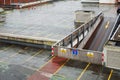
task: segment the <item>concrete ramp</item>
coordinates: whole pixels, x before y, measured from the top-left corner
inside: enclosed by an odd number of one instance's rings
[[[83,48],[89,39],[92,34],[99,25],[103,19],[103,14],[101,13],[88,22],[82,25],[77,29],[69,35],[65,37],[65,38],[53,45],[52,51],[52,55],[58,56],[71,59],[78,60],[85,62],[90,62],[90,63],[102,65],[102,52],[92,51],[88,50],[84,50]]]

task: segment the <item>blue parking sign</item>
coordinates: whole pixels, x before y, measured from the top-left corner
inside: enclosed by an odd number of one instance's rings
[[[78,55],[78,50],[72,50],[72,54],[74,55]]]

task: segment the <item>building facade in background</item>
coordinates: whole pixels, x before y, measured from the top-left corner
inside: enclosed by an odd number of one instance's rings
[[[39,0],[0,0],[0,4],[3,5],[10,5],[14,3],[27,3],[37,1],[41,1]]]

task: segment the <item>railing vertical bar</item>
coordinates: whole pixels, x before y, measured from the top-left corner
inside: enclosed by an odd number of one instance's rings
[[[65,43],[63,38],[63,42],[62,46],[65,46]]]
[[[71,47],[73,47],[73,37],[71,33]]]

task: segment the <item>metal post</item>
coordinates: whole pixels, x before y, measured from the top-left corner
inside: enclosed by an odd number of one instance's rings
[[[61,46],[65,46],[65,43],[63,38],[63,45]]]
[[[84,26],[82,30],[83,30],[82,32],[83,36],[83,40],[85,36],[84,34]]]
[[[79,44],[79,31],[78,29],[77,40],[77,44]]]
[[[88,27],[87,28],[88,33],[89,31],[89,26],[90,28],[89,23],[87,23]]]
[[[73,43],[72,34],[71,35],[71,49],[73,47]]]
[[[90,25],[89,24],[91,23],[88,23],[88,28],[87,29],[89,33]]]
[[[95,18],[94,20],[93,18],[91,27],[93,27],[94,22],[95,24]]]

